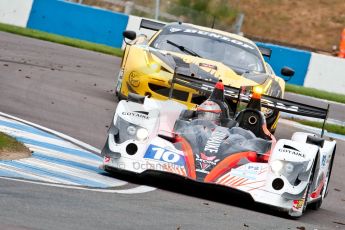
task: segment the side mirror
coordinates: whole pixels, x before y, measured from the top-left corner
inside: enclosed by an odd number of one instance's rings
[[[292,68],[288,67],[283,67],[281,70],[281,75],[286,76],[287,78],[283,80],[288,81],[292,78],[291,77],[295,74],[295,72]]]
[[[291,77],[293,76],[295,72],[292,68],[288,67],[283,67],[281,70],[281,74],[284,76]]]
[[[127,45],[129,45],[129,44],[126,40],[126,38],[130,40],[134,40],[136,37],[136,32],[128,30],[124,31],[123,34],[124,40]]]

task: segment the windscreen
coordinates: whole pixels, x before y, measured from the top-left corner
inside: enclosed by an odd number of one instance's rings
[[[150,46],[158,49],[191,55],[191,53],[183,49],[187,49],[195,53],[202,58],[208,59],[220,62],[235,70],[242,72],[257,72],[264,73],[265,71],[260,53],[254,45],[236,39],[212,32],[204,31],[189,27],[180,27],[172,25],[165,28],[151,44]]]

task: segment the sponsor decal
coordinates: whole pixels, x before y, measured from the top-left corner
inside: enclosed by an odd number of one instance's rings
[[[274,102],[263,98],[261,101],[262,104],[273,108],[280,108],[289,111],[297,112],[299,111],[299,107],[286,105],[280,102]],[[225,89],[224,93],[226,97],[227,96],[238,98],[238,92],[232,91],[228,89]],[[242,101],[247,102],[249,102],[251,98],[251,96],[249,93],[248,95],[243,92],[242,91],[240,96]],[[206,90],[212,92],[214,87],[212,84],[212,86],[207,84],[202,84],[201,87],[201,89]]]
[[[257,177],[257,173],[254,173],[249,171],[234,169],[232,169],[231,172],[231,176],[235,176],[243,178],[250,180],[256,180],[258,176]]]
[[[297,112],[299,111],[299,107],[295,106],[289,106],[284,104],[280,102],[275,103],[275,102],[263,98],[261,101],[262,104],[273,108],[280,108],[289,111]],[[225,90],[224,93],[227,96],[234,97],[238,97],[238,92],[236,92],[229,90]],[[244,93],[242,91],[240,96],[242,101],[250,101],[251,95],[247,95]],[[213,92],[213,86],[203,84],[203,89]]]
[[[179,32],[183,30],[181,29],[172,27],[171,29],[170,27],[170,32],[174,33],[175,32]]]
[[[322,157],[321,163],[322,161],[322,166],[325,166],[326,165],[327,157],[328,156],[324,155]]]
[[[131,72],[129,76],[129,82],[132,86],[137,87],[140,85],[140,74],[136,72]]]
[[[104,163],[109,163],[110,161],[110,157],[104,157]]]
[[[217,70],[217,66],[215,65],[204,63],[199,63],[199,66],[202,67],[211,68],[209,69]]]
[[[205,152],[216,153],[217,153],[220,146],[223,141],[227,135],[227,133],[225,132],[217,131],[216,130],[208,140],[204,149]]]
[[[196,161],[199,165],[201,169],[200,172],[206,173],[208,174],[210,170],[208,169],[212,169],[220,160],[215,158],[217,157],[215,156],[208,156],[203,153],[199,154],[201,155],[197,154],[196,155]]]
[[[146,111],[134,111],[134,112],[143,114],[148,115],[150,113]]]
[[[261,166],[253,165],[246,165],[247,170],[252,171],[257,173],[261,170]]]
[[[290,146],[284,145],[283,148],[277,150],[280,152],[285,153],[286,153],[301,157],[305,158],[305,154],[294,148]]]
[[[184,29],[172,27],[171,26],[170,31],[171,33],[180,32],[192,34],[197,34],[205,36],[212,38],[223,40],[229,42],[243,47],[249,49],[254,50],[256,49],[252,46],[239,40],[215,33],[196,29],[186,28],[188,29]]]
[[[263,172],[264,172],[265,169],[266,168],[259,165],[254,165],[248,164],[243,168],[235,168],[231,170],[231,176],[236,176],[248,179],[249,180],[257,180],[259,174]]]
[[[293,203],[293,208],[297,210],[301,209],[303,207],[304,203],[304,199],[299,199],[301,200],[294,200]]]
[[[173,151],[162,148],[154,145],[150,145],[147,150],[144,156],[144,158],[148,159],[152,159],[169,163],[180,166],[184,166],[184,157],[181,155]]]
[[[142,111],[135,111],[131,112],[122,112],[121,114],[124,116],[129,116],[137,118],[147,119],[145,120],[149,119],[149,116],[146,114],[140,112]]]

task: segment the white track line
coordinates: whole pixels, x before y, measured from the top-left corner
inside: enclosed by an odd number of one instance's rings
[[[11,136],[17,137],[21,137],[29,139],[32,139],[36,141],[43,142],[56,145],[63,147],[85,152],[85,149],[83,149],[69,142],[63,140],[59,140],[47,137],[20,130],[12,128],[5,126],[0,125],[0,128],[2,132],[6,133]]]
[[[22,178],[38,179],[36,180],[44,181],[50,183],[61,183],[71,185],[79,185],[70,181],[59,178],[51,177],[48,176],[43,174],[36,174],[32,172],[29,172],[25,170],[12,166],[1,163],[0,164],[0,169],[3,169],[7,171],[11,171],[21,175],[24,177]]]
[[[0,115],[4,116],[5,117],[10,118],[14,120],[19,121],[25,124],[29,125],[47,132],[55,135],[62,138],[67,140],[73,143],[89,150],[100,154],[101,152],[100,150],[90,145],[76,139],[64,134],[53,130],[39,125],[11,115],[1,112],[0,111]]]
[[[84,164],[90,166],[94,167],[98,167],[102,164],[102,160],[100,159],[99,161],[95,160],[88,159],[70,154],[65,153],[50,149],[38,146],[32,145],[27,145],[30,149],[31,151],[36,152],[39,154],[49,157],[52,157],[57,158],[63,160],[76,162]]]
[[[25,179],[12,178],[0,177],[0,179],[4,179],[9,180],[42,185],[54,187],[70,188],[72,189],[94,191],[108,193],[131,194],[135,194],[148,192],[156,190],[156,188],[147,186],[139,186],[135,188],[121,190],[101,189],[93,189],[81,187],[73,186],[71,181],[66,185],[56,184],[56,180],[49,179],[44,177],[40,175],[30,174],[21,169],[18,170],[11,166],[3,165],[4,168],[10,169],[15,172],[27,175],[27,177],[36,178],[44,178],[44,181],[48,181],[52,183],[52,184],[43,183],[43,182],[25,180]],[[63,145],[62,147],[66,147],[78,150],[84,150],[84,149],[100,154],[101,152],[100,150],[90,145],[64,134],[59,132],[39,125],[14,116],[1,112],[0,111],[0,116],[2,116],[4,121],[12,122],[14,121],[19,123],[34,127],[38,129],[57,136],[77,146],[67,146]],[[74,161],[91,166],[95,167],[95,162],[102,163],[101,158],[100,161],[87,159],[78,156],[74,156],[71,154],[65,154],[58,151],[53,150],[33,145],[28,145],[31,151],[36,151],[43,155],[45,155],[58,158],[63,160]],[[51,138],[47,137],[40,136],[35,134],[31,134],[31,138],[27,136],[27,132],[19,130],[15,133],[21,137],[28,138],[32,139],[33,136],[37,137],[36,140],[49,143]],[[127,184],[128,182],[117,180],[117,183]],[[14,132],[14,130],[8,127],[7,126],[7,130]],[[54,143],[55,144],[59,141],[60,140],[55,140]]]
[[[135,188],[127,189],[123,190],[103,189],[93,189],[82,187],[71,186],[67,185],[53,184],[44,183],[40,182],[32,181],[25,180],[14,178],[0,177],[0,179],[22,182],[27,183],[52,187],[66,188],[70,189],[81,190],[97,192],[108,193],[130,194],[137,194],[149,192],[156,190],[156,188],[142,185]]]
[[[108,184],[109,184],[109,187],[122,186],[128,183],[124,181],[123,181],[113,178],[101,175],[94,172],[86,169],[84,170],[68,166],[63,165],[56,163],[49,162],[33,158],[27,158],[25,159],[24,159],[17,161],[23,163],[26,165],[31,165],[44,169],[61,172],[75,177],[86,179],[101,183]]]

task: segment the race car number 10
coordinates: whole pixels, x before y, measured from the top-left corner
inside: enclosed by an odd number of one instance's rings
[[[150,145],[146,153],[145,154],[144,158],[154,159],[157,160],[182,166],[184,163],[183,157],[179,154],[153,145]]]
[[[162,160],[166,162],[173,163],[177,163],[181,156],[176,153],[169,151],[165,151],[165,149],[159,148],[152,148],[153,151],[155,151],[154,159],[158,160]]]

